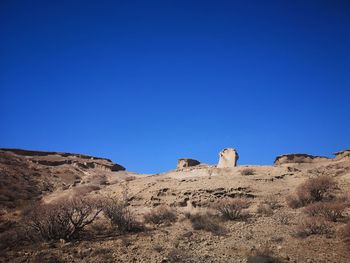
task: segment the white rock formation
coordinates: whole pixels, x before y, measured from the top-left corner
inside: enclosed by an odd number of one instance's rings
[[[236,150],[232,148],[224,148],[219,154],[219,161],[217,167],[218,168],[227,168],[236,167],[237,163],[237,161],[239,158],[239,156]]]

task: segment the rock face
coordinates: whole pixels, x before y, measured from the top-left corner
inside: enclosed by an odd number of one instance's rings
[[[180,158],[182,159],[178,159],[177,168],[178,169],[184,168],[187,167],[195,166],[200,164],[200,162],[196,160],[188,158]]]
[[[217,167],[218,168],[229,168],[236,167],[237,163],[237,161],[239,158],[239,156],[236,150],[232,148],[224,148],[219,154],[219,161]]]
[[[316,156],[305,154],[285,154],[287,155],[282,155],[275,158],[274,165],[278,165],[294,163],[315,163],[327,161],[331,160],[330,158],[321,156]]]
[[[122,178],[122,173],[113,173],[116,171],[122,171],[126,169],[108,159],[78,154],[55,152],[32,151],[17,149],[0,149],[0,210],[3,208],[15,208],[25,202],[40,200],[45,196],[57,190],[63,193],[67,190],[71,194],[77,194],[81,195],[104,187],[116,178]]]
[[[118,164],[113,163],[110,159],[103,158],[80,154],[69,153],[57,152],[37,151],[18,149],[12,149],[0,148],[0,152],[9,152],[14,154],[18,156],[24,156],[27,160],[29,162],[46,166],[59,166],[67,164],[86,169],[100,169],[110,171],[124,171],[125,169],[124,167]]]
[[[345,150],[334,153],[335,155],[335,160],[350,160],[350,149],[346,149],[348,150]]]

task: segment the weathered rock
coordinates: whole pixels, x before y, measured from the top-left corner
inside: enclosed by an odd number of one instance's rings
[[[274,165],[279,165],[291,163],[315,163],[327,161],[331,160],[330,158],[321,156],[315,156],[307,154],[302,154],[298,153],[296,154],[289,154],[283,155],[276,157],[275,162],[274,160]]]
[[[200,164],[200,162],[196,160],[188,158],[180,158],[182,159],[178,159],[177,168],[178,169],[184,168],[187,167],[195,166]]]
[[[336,157],[335,156],[335,160],[341,160],[345,159],[346,160],[350,160],[350,149],[346,149],[348,150],[345,150],[334,153]]]
[[[86,169],[99,169],[111,171],[124,171],[125,169],[124,167],[118,164],[113,163],[110,159],[103,158],[80,154],[69,153],[59,152],[37,151],[18,149],[0,148],[0,152],[12,153],[18,156],[23,156],[30,162],[46,166],[52,166],[71,165]]]
[[[237,161],[239,158],[239,156],[236,150],[232,148],[224,148],[219,154],[219,162],[217,166],[217,168],[227,168],[236,167],[237,163]]]

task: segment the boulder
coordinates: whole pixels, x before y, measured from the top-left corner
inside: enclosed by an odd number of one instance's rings
[[[335,155],[335,160],[350,160],[350,149],[346,149],[348,150],[345,150],[334,153]]]
[[[195,166],[200,164],[200,162],[196,160],[188,158],[180,158],[182,159],[178,159],[177,168],[177,169],[181,169],[187,167]]]
[[[314,155],[295,153],[297,154],[287,154],[276,157],[275,162],[274,160],[274,165],[290,164],[292,163],[296,164],[301,163],[316,163],[320,162],[329,161],[330,159],[331,158],[320,156],[312,156]]]
[[[229,168],[236,167],[237,165],[237,161],[239,158],[239,156],[236,150],[232,148],[224,148],[219,154],[219,161],[217,167],[218,168]]]

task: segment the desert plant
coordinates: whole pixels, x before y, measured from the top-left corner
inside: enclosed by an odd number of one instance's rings
[[[257,211],[258,214],[260,214],[268,216],[273,214],[273,210],[270,205],[263,203],[259,203],[259,204],[256,211]]]
[[[347,207],[345,203],[338,201],[333,201],[331,202],[319,202],[310,204],[304,208],[304,211],[307,215],[315,217],[322,217],[330,221],[336,222],[338,219],[343,217],[343,214],[346,207]]]
[[[178,263],[185,262],[193,262],[190,257],[188,253],[184,250],[183,249],[173,248],[168,253],[168,257],[170,262],[180,262]]]
[[[310,218],[306,218],[297,225],[296,230],[296,236],[301,237],[306,237],[312,235],[318,235],[327,234],[331,233],[331,227],[329,223],[322,218],[316,217],[312,217]]]
[[[134,215],[129,208],[128,204],[124,201],[120,201],[112,198],[109,198],[104,201],[103,212],[105,216],[109,219],[112,226],[116,227],[121,232],[139,232],[144,230],[144,225],[140,222],[136,220]]]
[[[177,219],[176,211],[175,210],[165,206],[161,206],[159,207],[154,209],[144,215],[144,220],[146,223],[150,223],[155,225],[168,224],[175,222]]]
[[[288,196],[286,200],[288,205],[292,208],[296,208],[304,206],[311,203],[323,201],[328,201],[334,198],[334,191],[337,187],[337,184],[332,177],[326,176],[320,176],[318,177],[309,179],[297,187],[295,196]]]
[[[92,199],[85,199],[76,198],[68,200],[63,200],[50,204],[43,204],[35,206],[26,216],[25,219],[28,229],[28,233],[43,240],[60,240],[58,239],[70,240],[76,238],[85,227],[93,222],[102,210],[100,202]]]
[[[350,247],[350,222],[348,222],[340,231],[340,236],[342,240],[346,245]]]
[[[215,205],[215,209],[219,212],[224,219],[229,220],[234,220],[245,219],[248,214],[243,210],[250,206],[250,204],[247,200],[243,199],[240,199],[236,198],[238,199],[227,200],[223,200],[219,202]]]
[[[226,229],[220,225],[220,223],[218,219],[213,215],[207,212],[206,213],[196,214],[191,214],[189,218],[192,224],[193,229],[196,230],[204,230],[212,233],[215,235],[224,235],[226,231]]]
[[[246,176],[253,175],[255,174],[255,170],[251,168],[246,168],[244,169],[243,169],[240,171],[241,175]]]
[[[254,250],[253,251],[252,255],[248,257],[247,262],[248,263],[261,263],[265,262],[268,263],[281,263],[282,261],[276,257],[275,256],[273,252],[269,247],[265,245],[264,247],[258,248]]]

